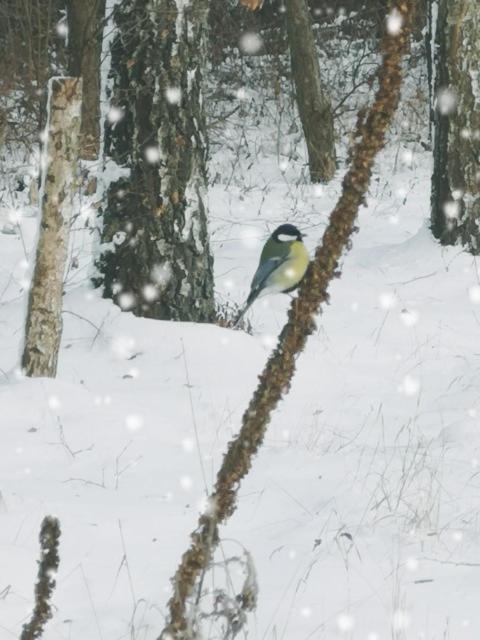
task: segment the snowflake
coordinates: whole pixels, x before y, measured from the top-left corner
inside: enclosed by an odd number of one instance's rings
[[[153,284],[147,284],[143,287],[142,292],[144,299],[148,302],[152,302],[158,298],[159,294],[158,287]]]
[[[352,630],[354,627],[354,619],[351,615],[347,614],[342,614],[337,617],[336,623],[337,621],[337,626],[341,632],[346,632]]]
[[[249,226],[245,226],[240,229],[240,234],[243,245],[248,249],[256,249],[259,245],[261,240],[262,232],[256,227]]]
[[[393,613],[392,620],[392,626],[395,631],[400,631],[406,629],[410,624],[410,617],[408,613],[404,610],[398,609]]]
[[[137,414],[131,414],[126,416],[125,423],[126,427],[131,431],[136,431],[140,429],[143,425],[143,417]]]
[[[456,92],[451,88],[443,88],[438,91],[436,103],[437,108],[441,115],[451,115],[456,110],[458,99]]]
[[[160,150],[158,146],[150,146],[145,149],[144,155],[148,163],[153,164],[158,163],[161,157],[161,155]]]
[[[396,306],[397,302],[397,298],[393,293],[389,292],[385,292],[379,295],[379,303],[382,309],[389,310]]]
[[[408,396],[413,396],[417,394],[420,388],[420,383],[418,379],[412,376],[408,375],[404,377],[402,384],[399,388],[399,392],[400,391],[404,393]]]
[[[387,15],[387,30],[389,34],[394,36],[399,35],[403,24],[403,20],[402,16],[398,10],[395,8]]]
[[[167,100],[170,104],[174,104],[176,105],[180,104],[182,96],[182,92],[180,88],[178,87],[168,87],[165,92],[165,95]]]
[[[261,37],[257,34],[252,32],[245,32],[240,38],[239,44],[241,52],[245,54],[251,55],[255,55],[259,52],[263,45],[263,41]]]
[[[186,491],[190,490],[193,486],[193,481],[191,477],[189,476],[184,476],[180,478],[180,486]]]
[[[107,116],[108,121],[112,124],[116,123],[123,119],[124,115],[125,115],[124,110],[118,107],[114,106],[112,106],[109,110]]]
[[[127,292],[123,292],[118,297],[118,301],[119,305],[122,309],[122,310],[126,311],[130,309],[135,306],[136,299],[134,294]]]
[[[443,210],[447,218],[452,220],[458,218],[460,211],[460,204],[456,201],[452,200],[447,202],[443,204]]]
[[[65,39],[68,37],[68,26],[65,21],[62,20],[57,24],[56,29],[57,35]]]

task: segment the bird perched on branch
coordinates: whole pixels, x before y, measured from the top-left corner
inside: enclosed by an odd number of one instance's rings
[[[302,240],[304,236],[293,224],[281,224],[272,234],[265,244],[261,253],[259,265],[252,280],[250,291],[246,302],[239,314],[236,321],[236,326],[254,301],[260,296],[270,293],[282,292],[287,293],[296,289],[304,276],[309,263],[309,256],[306,248]]]

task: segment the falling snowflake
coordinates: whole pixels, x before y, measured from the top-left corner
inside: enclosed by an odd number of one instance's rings
[[[120,307],[125,311],[129,310],[135,306],[136,299],[134,294],[127,292],[123,292],[118,297],[118,302]]]
[[[143,425],[143,417],[137,414],[131,414],[126,416],[125,421],[126,428],[130,430],[131,431],[136,431],[140,429]]]
[[[441,115],[449,115],[453,114],[457,107],[458,99],[456,92],[451,88],[443,88],[439,90],[437,95],[436,106],[439,111]]]
[[[410,624],[410,616],[406,611],[398,609],[393,613],[392,620],[392,626],[394,631],[400,631],[406,629]]]
[[[403,24],[403,20],[402,16],[398,10],[395,8],[388,14],[387,19],[387,30],[389,34],[394,36],[399,35]]]
[[[393,293],[389,292],[385,292],[379,295],[379,303],[382,309],[389,310],[395,307],[397,303],[397,298]]]
[[[68,32],[69,32],[67,23],[63,20],[56,25],[56,31],[58,36],[65,39],[68,37]]]
[[[148,302],[152,302],[156,300],[158,298],[159,294],[158,287],[153,284],[148,284],[143,287],[142,292],[144,299]]]
[[[57,410],[61,407],[61,403],[59,398],[57,396],[53,395],[48,398],[48,404],[49,408],[53,410]]]
[[[249,226],[241,227],[240,233],[241,239],[244,246],[248,249],[256,249],[259,245],[261,241],[262,234],[261,230],[256,227]]]
[[[116,123],[123,119],[123,118],[125,114],[124,110],[118,107],[114,106],[112,106],[108,112],[107,117],[108,121],[112,124]]]
[[[184,438],[182,441],[182,445],[183,449],[187,452],[192,452],[194,449],[194,440],[191,438]]]
[[[469,288],[468,292],[470,301],[474,304],[480,304],[480,286],[478,285],[474,285]]]
[[[189,476],[184,476],[180,478],[180,485],[185,491],[189,491],[193,486],[193,481],[191,477]]]
[[[126,359],[130,358],[134,355],[135,345],[135,341],[132,337],[124,336],[118,336],[114,338],[111,346],[111,350],[116,357],[120,359]]]
[[[178,87],[168,87],[165,92],[165,95],[167,100],[170,104],[174,104],[176,105],[180,104],[182,96],[182,92],[180,88]]]
[[[347,614],[342,614],[338,616],[336,621],[338,629],[342,632],[348,632],[354,628],[354,619],[351,615]]]
[[[158,146],[150,146],[145,149],[144,154],[146,159],[148,163],[153,164],[158,163],[161,157],[161,155],[160,150]]]
[[[261,37],[257,34],[252,32],[245,32],[240,38],[239,44],[241,52],[245,54],[251,55],[255,55],[259,52],[263,45],[263,41]]]
[[[166,262],[162,264],[156,264],[152,269],[150,275],[154,283],[162,287],[165,287],[167,283],[168,283],[172,276],[172,271],[169,263]]]
[[[445,215],[448,219],[458,219],[460,212],[460,204],[456,201],[452,200],[444,203],[443,208]]]
[[[414,396],[419,392],[420,388],[420,381],[416,378],[407,374],[403,380],[402,384],[399,389],[401,391],[408,396]]]

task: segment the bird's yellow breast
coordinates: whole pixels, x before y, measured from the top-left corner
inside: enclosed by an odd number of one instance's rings
[[[309,255],[305,246],[301,241],[293,241],[289,247],[289,258],[279,266],[279,268],[273,273],[269,284],[279,291],[284,291],[295,287],[301,280],[305,274],[309,263]]]

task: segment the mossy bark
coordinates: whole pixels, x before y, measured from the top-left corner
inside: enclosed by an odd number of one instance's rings
[[[208,0],[196,0],[179,4],[173,0],[128,0],[115,8],[115,20],[118,32],[112,47],[113,104],[124,117],[107,127],[107,153],[123,170],[123,175],[109,186],[104,213],[102,240],[104,249],[98,264],[101,275],[96,281],[104,285],[104,295],[140,316],[162,319],[192,321],[212,321],[214,314],[213,279],[213,260],[210,252],[205,203],[206,177],[206,127],[201,95],[202,67],[205,60],[204,48],[208,9]]]
[[[444,244],[461,244],[474,254],[480,254],[480,27],[480,13],[476,2],[472,0],[437,0],[438,11],[435,44],[435,73],[434,92],[435,96],[434,125],[434,169],[432,179],[431,210],[431,223],[433,234]]]

